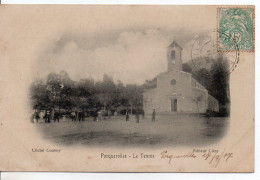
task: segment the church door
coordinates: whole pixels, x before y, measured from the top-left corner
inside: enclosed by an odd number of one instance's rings
[[[177,112],[177,99],[171,99],[171,111],[173,112]]]

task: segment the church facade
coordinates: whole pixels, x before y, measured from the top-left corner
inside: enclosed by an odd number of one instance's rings
[[[193,78],[191,74],[186,72],[182,71],[182,46],[178,45],[176,41],[173,41],[168,48],[167,53],[167,71],[159,74],[154,79],[148,86],[145,90],[143,94],[143,107],[146,114],[151,114],[154,108],[157,113],[205,113],[208,109],[217,112],[219,111],[219,107],[218,102],[215,98],[211,96],[205,88]]]

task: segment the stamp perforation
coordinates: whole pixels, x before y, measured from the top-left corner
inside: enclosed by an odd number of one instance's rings
[[[217,52],[233,52],[237,51],[242,52],[247,52],[252,53],[250,52],[255,52],[255,7],[250,5],[251,6],[239,6],[241,7],[235,6],[218,6],[216,10],[216,22],[217,32],[220,32],[219,21],[219,10],[222,8],[228,9],[226,8],[235,9],[251,9],[253,10],[252,15],[252,44],[252,48],[251,50],[241,49],[236,49],[238,50],[232,49],[226,49],[228,50],[223,49],[219,49],[219,40],[218,33],[216,33],[216,44]]]

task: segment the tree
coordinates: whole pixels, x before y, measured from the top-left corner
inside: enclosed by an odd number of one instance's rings
[[[113,108],[117,109],[118,108],[121,106],[127,106],[127,102],[125,94],[126,90],[124,85],[121,81],[117,81],[115,92],[115,96],[113,96]]]
[[[30,92],[32,103],[33,110],[34,109],[42,109],[47,108],[51,106],[52,106],[52,102],[50,98],[50,93],[47,89],[46,83],[45,85],[43,81],[44,80],[39,80],[37,79],[32,83],[30,88]]]
[[[211,82],[209,90],[210,94],[218,100],[221,105],[224,105],[229,102],[228,98],[228,94],[227,94],[229,86],[229,67],[226,60],[221,57],[218,58],[218,59],[213,65],[210,71],[212,79],[211,78]]]
[[[210,69],[206,68],[202,68],[198,70],[196,69],[192,72],[192,76],[201,84],[208,90],[208,93],[218,100],[220,107],[220,114],[227,116],[229,107],[227,107],[227,106],[229,102],[229,67],[228,62],[226,57],[221,54],[220,53],[216,59],[210,59],[210,62],[211,66],[203,66],[206,67],[210,67]]]
[[[139,86],[135,84],[131,84],[125,85],[120,81],[115,84],[112,77],[104,74],[102,81],[94,82],[94,80],[86,78],[76,81],[71,80],[67,72],[62,70],[59,74],[54,73],[50,73],[47,77],[46,82],[42,80],[38,80],[32,83],[31,88],[31,96],[32,104],[33,108],[50,108],[54,109],[58,107],[59,109],[63,109],[67,111],[70,111],[75,108],[83,110],[83,111],[88,110],[93,111],[93,109],[98,110],[102,109],[113,110],[118,108],[121,106],[125,107],[127,106],[131,106],[131,113],[133,112],[133,108],[140,109],[142,108],[142,90],[143,86]]]
[[[192,71],[192,69],[187,63],[183,63],[182,68],[184,72],[186,72],[191,73]]]
[[[103,106],[104,109],[111,109],[111,108],[113,104],[113,100],[116,95],[116,87],[113,81],[112,77],[110,77],[106,74],[104,74],[103,79],[103,81],[100,81],[95,84],[96,89],[97,93],[97,96],[99,101]]]
[[[127,86],[126,84],[126,97],[130,106],[131,110],[131,116],[133,112],[133,107],[139,109],[142,105],[143,100],[142,89],[140,86],[128,84]]]
[[[208,90],[210,89],[211,83],[211,74],[207,69],[203,68],[201,69],[200,69],[197,71],[193,71],[192,73],[192,77],[195,79]]]
[[[47,89],[48,89],[53,93],[60,92],[61,90],[61,80],[59,75],[55,73],[51,73],[47,76],[47,80],[46,85],[47,83]]]
[[[60,101],[58,107],[59,105],[59,109],[62,108],[68,111],[72,110],[78,103],[78,95],[76,86],[76,82],[72,80],[71,79],[66,71],[62,71],[58,74],[60,81],[60,86],[61,90],[59,99]]]
[[[93,79],[89,79],[85,78],[86,79],[81,79],[77,84],[77,88],[79,92],[79,96],[83,96],[87,97],[90,96],[95,93],[95,83]]]
[[[82,79],[78,82],[76,83],[76,87],[77,93],[75,94],[77,97],[77,107],[83,111],[86,110],[90,109],[94,105],[91,97],[94,96],[95,90],[95,84],[93,79],[89,79],[85,78],[87,79]]]
[[[71,80],[67,72],[66,71],[62,71],[58,74],[54,73],[50,73],[47,77],[46,86],[47,84],[47,89],[50,93],[51,98],[52,102],[52,108],[58,107],[58,108],[60,112],[60,108],[62,108],[66,110],[71,110],[77,103],[77,91],[75,87],[75,82]]]
[[[222,57],[219,57],[215,64],[213,64],[213,65],[210,72],[212,77],[211,84],[209,91],[210,94],[218,100],[219,104],[219,115],[224,116],[228,116],[229,114],[229,71],[229,67],[227,61],[227,60]]]
[[[204,101],[203,100],[203,95],[200,91],[199,93],[194,95],[192,98],[193,102],[195,102],[196,106],[197,106],[198,116],[199,118],[200,116],[199,117],[200,111],[199,106],[200,102]]]
[[[49,96],[51,100],[51,103],[49,108],[53,108],[52,109],[56,107],[60,107],[60,101],[61,89],[62,89],[60,77],[58,74],[54,73],[50,73],[47,77],[46,86],[48,87],[46,87],[48,91]]]

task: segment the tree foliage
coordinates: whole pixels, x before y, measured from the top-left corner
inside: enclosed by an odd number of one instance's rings
[[[220,56],[214,60],[212,60],[212,64],[210,68],[208,69],[204,68],[198,69],[193,70],[191,73],[194,79],[195,79],[202,85],[207,89],[209,94],[218,100],[220,106],[220,110],[223,115],[227,115],[229,110],[229,101],[230,103],[229,96],[229,66],[225,57],[221,56]],[[186,71],[192,68],[185,67]],[[184,65],[187,66],[188,64]]]
[[[95,82],[93,79],[89,78],[80,79],[79,81],[75,81],[71,80],[67,72],[62,70],[59,74],[54,73],[50,73],[47,77],[46,81],[40,80],[34,81],[31,85],[31,99],[32,105],[34,109],[50,109],[56,108],[63,109],[69,111],[76,109],[87,111],[104,109],[109,110],[115,110],[121,107],[125,108],[132,107],[136,109],[142,109],[142,86],[132,84],[124,85],[120,80],[116,83],[112,80],[114,79],[106,74],[105,73],[102,80]]]

